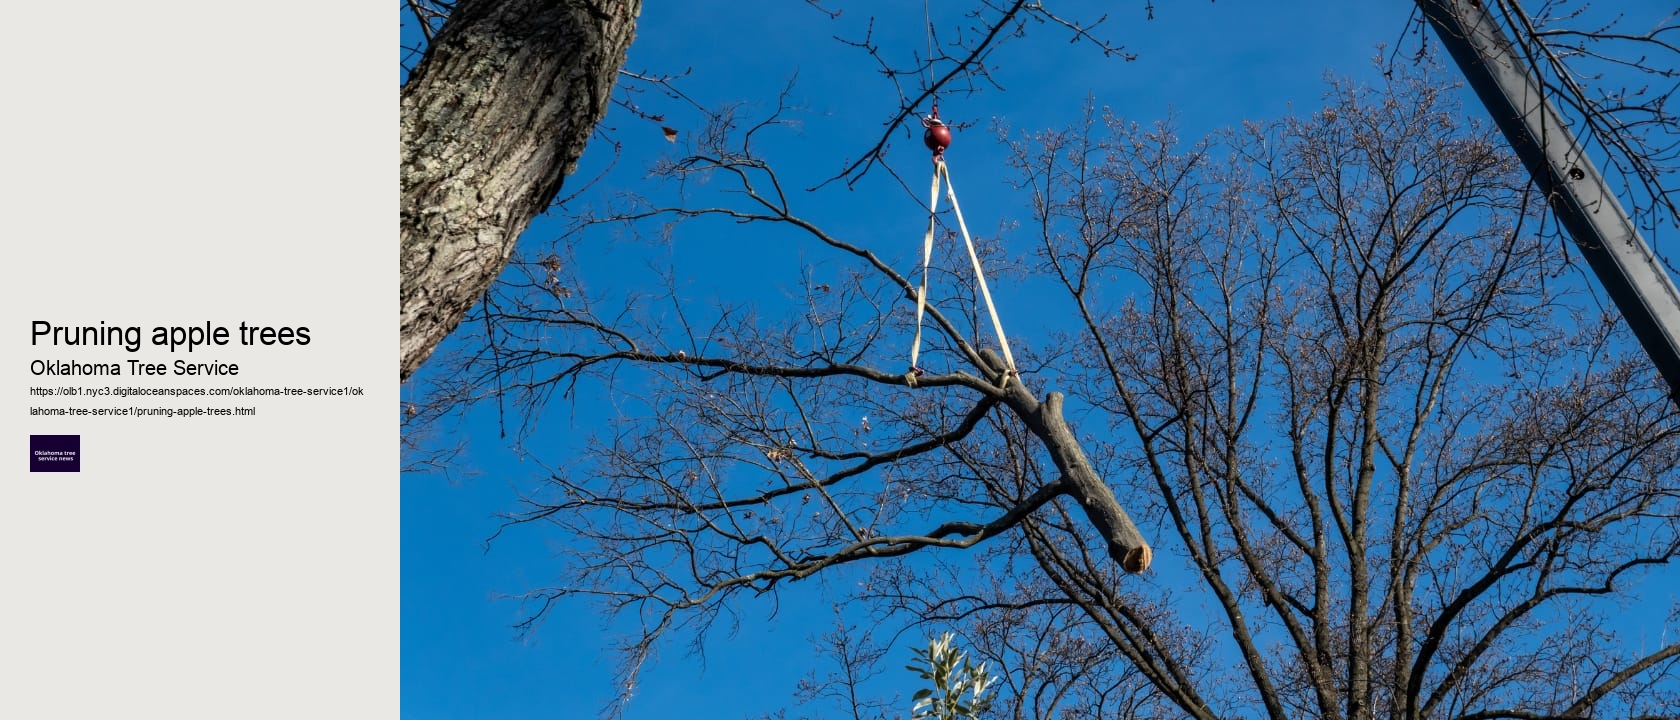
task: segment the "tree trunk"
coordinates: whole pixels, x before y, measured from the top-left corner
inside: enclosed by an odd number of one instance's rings
[[[503,268],[520,233],[555,198],[607,107],[612,87],[634,33],[641,0],[461,0],[401,90],[401,342],[400,377],[406,380],[481,296]]]

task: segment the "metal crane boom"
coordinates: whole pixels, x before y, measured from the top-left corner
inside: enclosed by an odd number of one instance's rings
[[[1680,402],[1680,293],[1606,183],[1590,157],[1556,111],[1498,23],[1477,0],[1415,0],[1425,16],[1530,173],[1537,187],[1546,195],[1555,214],[1567,230],[1669,386],[1671,399]]]

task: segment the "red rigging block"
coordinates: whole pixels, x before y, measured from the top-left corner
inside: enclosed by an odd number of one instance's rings
[[[924,133],[924,142],[927,147],[936,154],[940,154],[949,147],[952,141],[952,134],[949,126],[937,120],[932,120]]]

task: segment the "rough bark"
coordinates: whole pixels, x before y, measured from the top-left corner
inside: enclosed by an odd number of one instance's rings
[[[520,233],[554,199],[606,109],[612,87],[633,36],[641,0],[461,0],[401,91],[401,314],[400,377],[406,380],[461,320],[503,268]]]

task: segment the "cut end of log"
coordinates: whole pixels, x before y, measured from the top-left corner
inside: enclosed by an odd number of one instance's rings
[[[1124,551],[1118,559],[1123,569],[1129,573],[1137,574],[1147,570],[1152,560],[1152,551],[1146,544]]]

